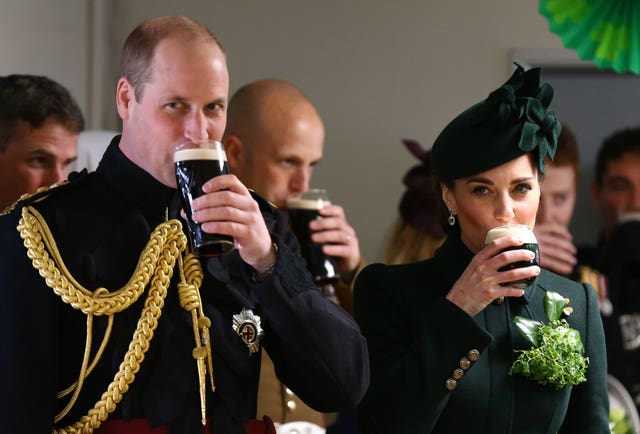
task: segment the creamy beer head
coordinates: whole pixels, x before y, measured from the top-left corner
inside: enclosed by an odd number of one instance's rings
[[[506,236],[516,236],[522,240],[523,244],[537,244],[537,240],[532,230],[530,230],[526,225],[513,224],[515,225],[508,225],[495,227],[488,231],[485,240],[485,245],[486,245],[499,238]]]
[[[640,211],[630,211],[626,212],[621,212],[618,216],[618,224],[621,224],[636,221],[640,221]]]
[[[290,209],[318,210],[332,203],[328,200],[320,198],[316,199],[296,198],[292,198],[287,200],[287,208]]]
[[[210,160],[227,161],[226,154],[223,150],[219,149],[195,148],[185,148],[176,150],[174,154],[174,162],[178,162],[192,160]]]

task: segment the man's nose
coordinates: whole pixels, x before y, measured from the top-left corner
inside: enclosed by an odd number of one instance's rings
[[[308,191],[310,182],[311,174],[311,169],[307,167],[302,167],[297,169],[294,175],[291,180],[290,185],[291,190],[296,193],[302,193]]]
[[[186,139],[193,141],[197,141],[204,140],[209,138],[208,125],[208,119],[201,111],[197,111],[190,114],[187,118],[185,122],[184,134]]]

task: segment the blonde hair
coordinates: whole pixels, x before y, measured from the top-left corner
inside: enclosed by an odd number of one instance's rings
[[[390,264],[400,264],[419,261],[433,257],[436,249],[440,246],[446,237],[435,237],[418,230],[410,226],[399,216],[394,223],[390,232],[385,253],[385,263]]]

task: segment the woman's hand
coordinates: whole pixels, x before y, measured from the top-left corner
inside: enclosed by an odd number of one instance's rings
[[[449,292],[446,298],[473,317],[495,299],[499,297],[519,297],[524,294],[524,290],[514,286],[500,286],[501,283],[511,282],[526,278],[537,276],[540,272],[540,267],[534,265],[522,268],[516,268],[504,271],[497,271],[502,267],[515,262],[532,260],[535,256],[533,252],[525,249],[519,249],[500,252],[505,248],[522,245],[523,241],[513,236],[505,236],[497,239],[486,246],[476,254]]]

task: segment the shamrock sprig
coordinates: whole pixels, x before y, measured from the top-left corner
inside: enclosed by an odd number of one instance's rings
[[[543,385],[553,386],[557,389],[575,385],[586,381],[585,373],[589,362],[588,358],[583,356],[584,348],[579,332],[569,326],[565,318],[561,318],[562,314],[568,315],[573,311],[568,305],[569,300],[554,292],[547,292],[544,301],[544,307],[549,323],[547,324],[518,316],[513,319],[521,334],[532,344],[532,348],[527,350],[515,350],[519,355],[509,371],[509,375],[520,374]]]

